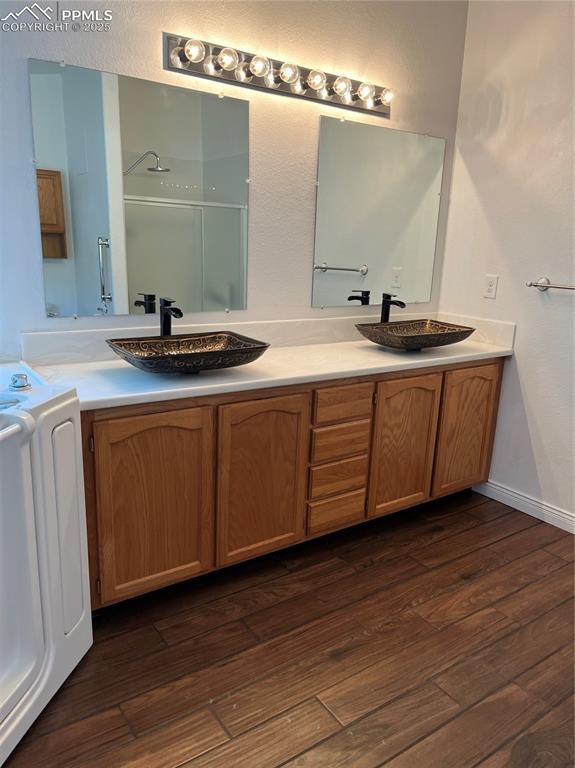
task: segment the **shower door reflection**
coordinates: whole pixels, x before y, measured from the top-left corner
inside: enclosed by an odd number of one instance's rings
[[[228,258],[239,249],[245,251],[246,229],[246,209],[242,206],[191,202],[183,200],[131,196],[125,198],[127,285],[130,306],[134,306],[139,294],[150,293],[171,298],[177,297],[178,304],[184,312],[242,308],[245,302],[244,289],[245,258]]]

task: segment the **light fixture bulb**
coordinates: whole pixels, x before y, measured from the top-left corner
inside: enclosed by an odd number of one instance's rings
[[[233,71],[238,66],[239,60],[239,56],[236,50],[232,48],[226,47],[220,51],[217,57],[218,64],[226,71]]]
[[[365,102],[373,99],[375,95],[375,88],[373,84],[367,83],[361,83],[357,90],[357,94],[360,99]]]
[[[324,72],[317,70],[312,70],[309,74],[307,80],[308,85],[314,90],[318,91],[324,88],[327,82],[327,78]]]
[[[384,88],[381,92],[380,97],[381,103],[387,106],[390,105],[394,97],[394,93],[390,89]]]
[[[352,83],[350,79],[344,76],[338,76],[334,82],[332,87],[334,92],[341,97],[348,95],[351,91],[352,87]]]
[[[218,61],[216,55],[208,55],[205,59],[203,64],[203,68],[206,73],[212,76],[217,76],[221,75],[222,68]]]
[[[281,65],[279,71],[279,75],[282,81],[288,84],[293,84],[299,79],[300,75],[300,71],[298,66],[291,63],[286,62]]]
[[[194,63],[199,63],[204,59],[206,51],[203,42],[199,40],[189,39],[184,46],[184,54],[188,60]]]
[[[256,55],[251,59],[249,67],[251,73],[257,77],[265,77],[270,71],[271,67],[269,59],[266,56]]]
[[[170,61],[171,65],[175,67],[179,67],[188,61],[185,55],[183,47],[179,46],[172,49],[170,53]]]
[[[235,70],[235,77],[239,82],[244,83],[250,83],[253,77],[248,65],[246,62],[242,62]]]

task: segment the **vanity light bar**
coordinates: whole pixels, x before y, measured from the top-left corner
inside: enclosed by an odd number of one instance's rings
[[[284,95],[317,101],[337,107],[378,115],[389,119],[393,92],[388,88],[353,79],[346,76],[327,73],[320,70],[304,68],[289,61],[276,60],[260,54],[254,54],[196,39],[164,33],[164,68],[167,70]]]

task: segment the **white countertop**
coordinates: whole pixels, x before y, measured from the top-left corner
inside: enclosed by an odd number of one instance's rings
[[[82,410],[210,395],[366,375],[460,363],[512,355],[512,347],[498,346],[471,340],[467,340],[458,344],[413,352],[398,352],[380,347],[368,341],[358,341],[270,348],[255,362],[239,367],[216,371],[205,371],[197,375],[171,374],[153,374],[142,371],[121,360],[39,366],[33,367],[45,380],[53,384],[77,388]]]

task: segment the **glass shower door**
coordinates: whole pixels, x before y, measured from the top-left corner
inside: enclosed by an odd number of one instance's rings
[[[135,200],[125,199],[126,249],[129,303],[131,312],[139,293],[153,293],[160,297],[172,298],[185,313],[203,311],[204,278],[203,255],[203,216],[201,208],[170,202]]]

